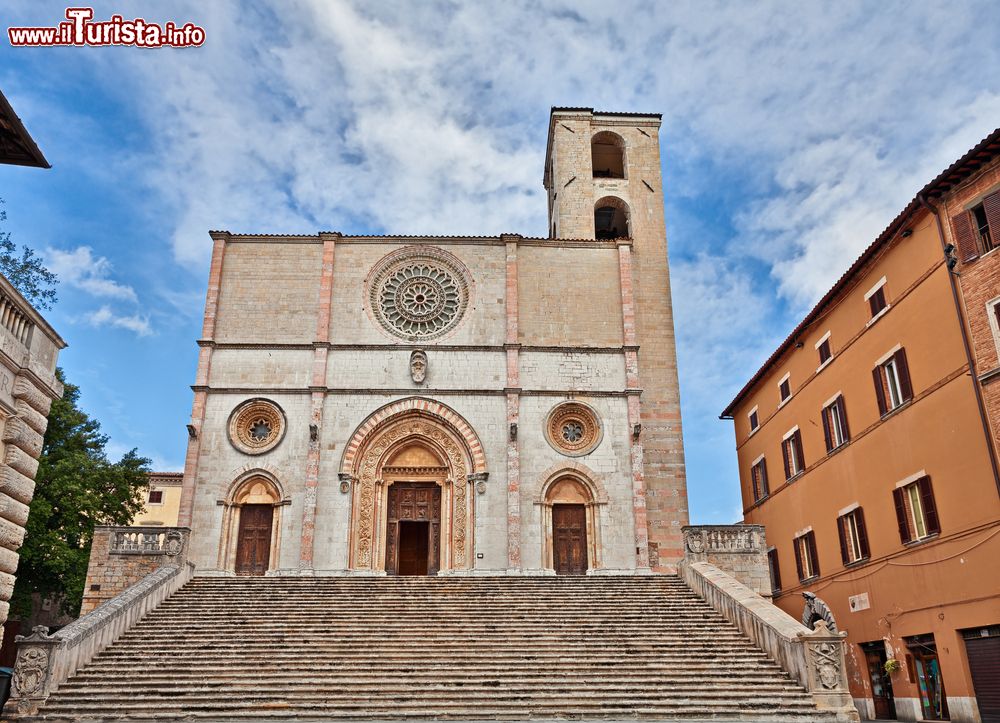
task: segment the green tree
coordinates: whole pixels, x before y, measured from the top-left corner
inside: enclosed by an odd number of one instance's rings
[[[27,300],[37,308],[49,311],[57,300],[55,286],[58,281],[57,276],[43,265],[42,261],[28,246],[22,246],[19,254],[16,244],[11,240],[11,232],[0,232],[0,271]],[[6,211],[0,208],[0,222],[5,221],[7,217]],[[0,197],[0,205],[5,203]]]
[[[80,395],[79,387],[65,382],[62,370],[57,368],[56,375],[65,385],[64,397],[53,402],[37,473],[35,495],[31,504],[24,545],[21,549],[16,584],[11,604],[12,616],[24,619],[32,615],[32,594],[60,601],[63,612],[76,616],[81,604],[94,528],[98,525],[128,525],[143,506],[143,493],[148,487],[149,460],[139,456],[134,448],[116,462],[109,461],[105,449],[109,437],[100,432],[100,425],[77,406]]]

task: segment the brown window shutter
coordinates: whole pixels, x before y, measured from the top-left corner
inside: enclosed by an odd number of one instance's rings
[[[791,439],[787,440],[784,440],[781,445],[783,458],[785,477],[786,480],[791,478],[792,474],[791,473],[789,456],[788,452],[789,448],[789,444],[791,444]]]
[[[902,347],[894,356],[897,367],[901,394],[904,402],[911,400],[913,396],[913,391],[905,351]]]
[[[814,532],[810,531],[806,536],[808,550],[812,567],[813,576],[820,576],[820,570],[818,558],[818,552]]]
[[[847,420],[846,407],[843,396],[841,394],[837,399],[837,405],[840,422],[845,442],[850,441],[850,434]]]
[[[1000,191],[987,195],[983,201],[983,206],[985,214],[987,218],[992,246],[997,247],[1000,243]]]
[[[875,367],[872,371],[876,395],[880,416],[884,416],[887,411],[887,406],[885,394],[883,387],[883,381],[882,377],[883,373],[881,365]]]
[[[800,538],[793,538],[793,547],[795,555],[797,574],[800,581],[805,580],[802,559]]]
[[[904,497],[904,488],[895,488],[893,494],[900,537],[903,544],[909,543],[912,539],[907,518],[906,507]]]
[[[929,477],[923,477],[918,481],[926,526],[928,534],[935,534],[940,532],[940,528],[936,506],[931,485],[931,481]]]
[[[846,516],[837,517],[837,523],[842,561],[845,566],[851,562],[851,561],[848,549],[847,536],[847,521]]]
[[[781,590],[781,580],[777,549],[773,549],[768,552],[768,559],[770,568],[772,588],[772,594]]]
[[[799,471],[804,471],[806,467],[806,462],[804,456],[800,430],[796,431],[793,437],[793,443],[795,444],[796,448],[799,466]]]
[[[858,534],[860,551],[863,559],[870,558],[870,550],[868,541],[865,521],[863,512],[863,508],[858,507],[854,512]]]
[[[951,218],[955,237],[961,259],[965,262],[970,261],[978,256],[978,246],[970,212],[964,211]]]
[[[769,493],[769,486],[767,473],[766,458],[761,460],[759,464],[760,470],[760,475],[762,491],[762,496],[767,496]]]
[[[831,427],[831,422],[830,418],[833,412],[832,408],[826,407],[821,410],[821,416],[826,447],[828,453],[832,451],[834,447],[833,442],[833,437]]]
[[[751,479],[752,495],[754,502],[760,500],[762,496],[759,478],[759,470],[757,465],[751,466]]]

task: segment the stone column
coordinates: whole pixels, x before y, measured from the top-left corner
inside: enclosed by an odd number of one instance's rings
[[[341,235],[337,233],[323,233],[323,250],[322,269],[317,303],[318,307],[316,335],[315,339],[311,390],[310,437],[305,474],[299,566],[300,570],[313,570],[315,524],[324,407],[326,395],[326,384],[333,287],[333,277],[336,241]]]
[[[522,236],[514,234],[504,234],[500,237],[506,245],[506,287],[505,291],[506,325],[505,347],[507,376],[506,383],[506,401],[508,434],[507,451],[507,567],[511,570],[519,570],[521,566],[520,466],[518,433],[520,393],[519,366],[519,352],[520,348],[518,323],[519,318],[518,272],[517,245]]]
[[[630,446],[631,477],[633,494],[633,513],[635,532],[636,564],[638,568],[650,568],[643,452],[641,437],[642,424],[641,405],[641,391],[639,380],[638,347],[636,343],[635,316],[631,247],[631,241],[621,238],[618,243],[622,317],[623,321],[623,352],[625,360],[627,405]]]
[[[209,276],[203,325],[202,337],[199,341],[199,356],[191,418],[188,426],[189,438],[185,462],[181,497],[178,516],[178,524],[184,528],[191,525],[200,449],[200,437],[204,422],[211,363],[225,250],[230,238],[229,232],[210,232],[213,242],[213,250]]]

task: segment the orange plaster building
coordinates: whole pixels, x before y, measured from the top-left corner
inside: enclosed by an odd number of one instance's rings
[[[734,398],[721,417],[734,420],[745,523],[765,525],[775,604],[795,616],[802,614],[806,590],[824,600],[849,638],[848,666],[852,692],[862,717],[882,719],[980,721],[1000,720],[1000,477],[997,460],[1000,443],[1000,251],[1000,128],[927,185],[846,272]]]

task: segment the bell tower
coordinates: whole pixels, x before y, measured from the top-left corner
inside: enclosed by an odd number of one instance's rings
[[[661,115],[595,111],[590,108],[553,108],[550,117],[544,175],[549,207],[549,234],[551,238],[607,240],[618,239],[623,262],[622,285],[632,282],[631,294],[621,296],[633,300],[634,328],[626,328],[623,346],[629,378],[627,393],[633,425],[632,455],[642,460],[634,463],[633,476],[641,469],[642,483],[636,486],[637,509],[644,506],[650,565],[655,569],[671,569],[683,553],[681,527],[689,523],[674,328],[668,267],[662,178],[658,138]],[[637,548],[642,546],[637,533]]]

